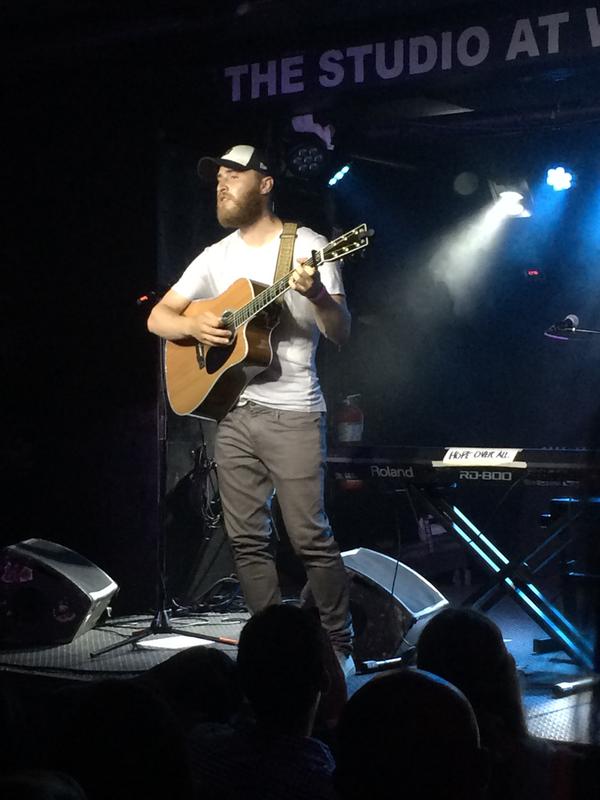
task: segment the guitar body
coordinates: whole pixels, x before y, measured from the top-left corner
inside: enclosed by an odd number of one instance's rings
[[[273,356],[271,344],[272,331],[279,321],[281,296],[290,289],[289,280],[292,270],[268,287],[245,278],[238,279],[226,291],[214,298],[191,302],[182,315],[191,317],[205,311],[211,311],[236,333],[229,346],[205,346],[193,339],[167,341],[165,347],[165,374],[167,395],[172,410],[179,415],[193,414],[220,421],[235,404],[248,383],[270,365]],[[316,269],[323,263],[336,261],[367,246],[374,232],[363,223],[327,244],[320,252],[312,251],[312,263]]]
[[[174,412],[180,415],[195,413],[202,417],[220,421],[234,405],[248,383],[269,366],[272,360],[271,334],[278,321],[279,306],[270,306],[237,328],[233,343],[225,347],[205,346],[193,339],[167,341],[165,347],[165,372],[167,393],[170,405]],[[193,301],[184,312],[184,316],[193,316],[209,310],[220,318],[227,311],[235,312],[250,302],[266,287],[241,277],[223,293],[212,299]]]

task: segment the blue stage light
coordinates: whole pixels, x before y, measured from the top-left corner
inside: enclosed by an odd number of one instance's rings
[[[328,186],[332,187],[338,182],[346,175],[350,168],[350,166],[346,164],[338,171],[332,176],[328,182]]]
[[[561,166],[548,169],[546,179],[546,183],[556,191],[564,191],[572,188],[574,177],[572,173]]]

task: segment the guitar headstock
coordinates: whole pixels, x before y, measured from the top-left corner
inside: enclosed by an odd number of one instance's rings
[[[340,259],[366,247],[369,243],[369,238],[374,235],[374,231],[368,228],[364,223],[343,234],[327,244],[322,253],[322,262],[328,262]]]

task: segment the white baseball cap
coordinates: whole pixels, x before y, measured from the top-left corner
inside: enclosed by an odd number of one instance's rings
[[[263,152],[251,145],[235,145],[228,150],[220,158],[210,157],[204,157],[198,162],[197,171],[201,178],[207,180],[214,180],[220,165],[238,171],[254,170],[264,175],[272,175],[268,160]]]

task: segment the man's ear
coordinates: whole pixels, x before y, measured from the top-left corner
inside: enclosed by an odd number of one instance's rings
[[[268,194],[272,191],[274,183],[272,176],[265,176],[261,178],[260,191],[264,195]]]

